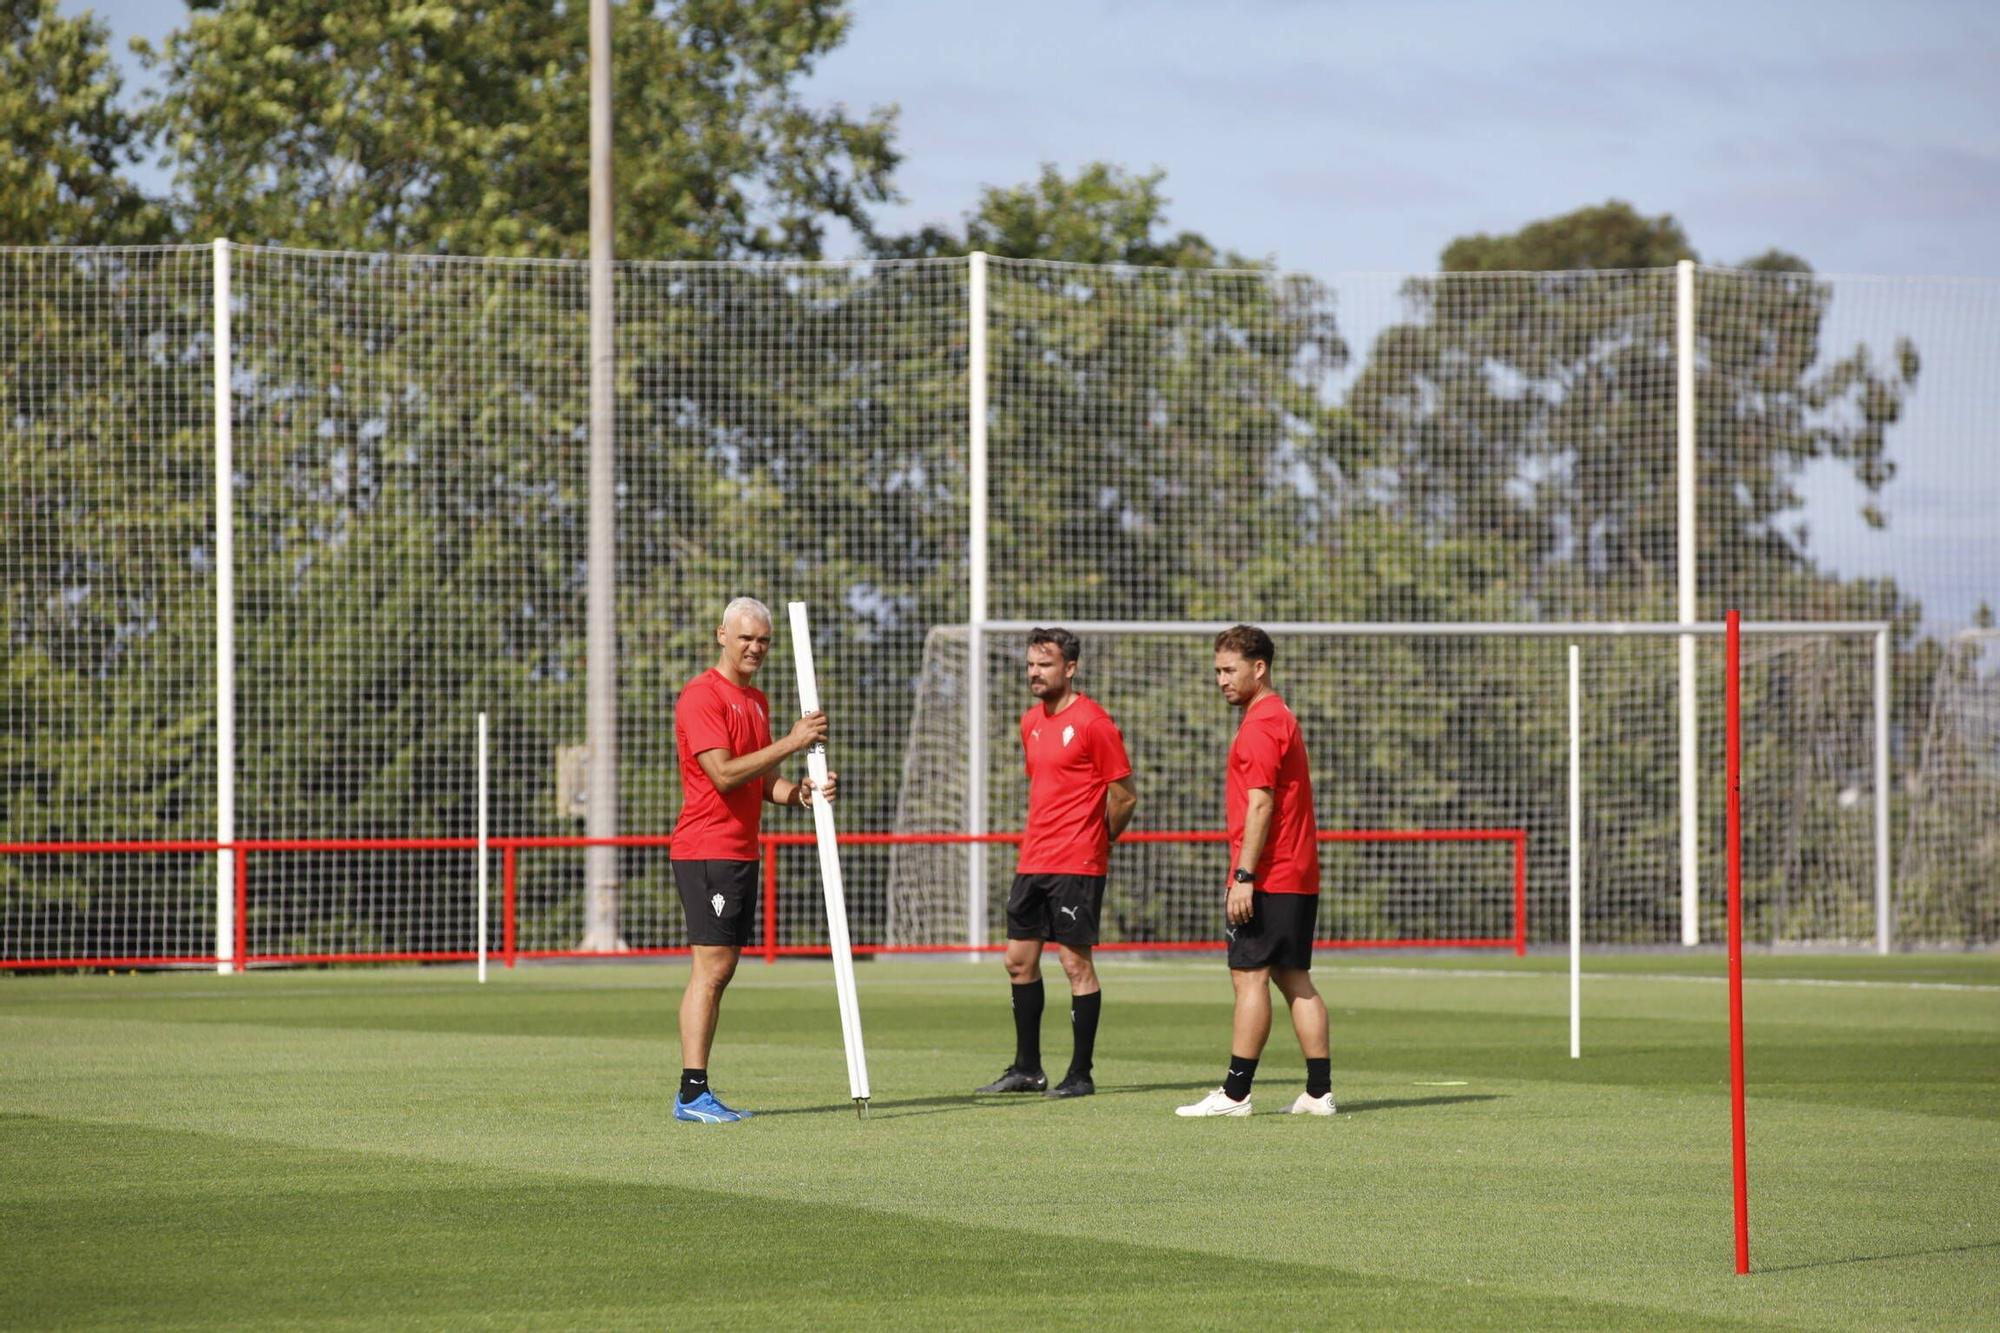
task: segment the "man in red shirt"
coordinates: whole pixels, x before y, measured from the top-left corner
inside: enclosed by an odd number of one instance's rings
[[[782,761],[825,740],[828,725],[823,711],[804,715],[782,741],[772,742],[767,697],[750,683],[772,648],[772,615],[761,602],[745,597],[731,601],[716,632],[720,655],[717,665],[683,687],[675,706],[675,726],[684,803],[670,843],[672,867],[687,921],[692,958],[690,975],[678,1015],[684,1066],[673,1112],[677,1120],[723,1124],[750,1117],[723,1104],[708,1085],[707,1064],[723,994],[754,931],[759,893],[758,837],[762,803],[805,807],[811,796],[811,779],[794,782],[775,775]],[[828,772],[824,796],[835,798],[835,774]]]
[[[1036,702],[1021,716],[1020,733],[1029,785],[1028,817],[1007,907],[1008,943],[1005,957],[1017,1042],[1014,1060],[999,1079],[977,1090],[982,1093],[1041,1092],[1054,1099],[1093,1095],[1092,1064],[1102,993],[1090,952],[1097,939],[1110,845],[1122,833],[1137,806],[1130,765],[1117,727],[1101,706],[1074,688],[1080,641],[1066,629],[1032,629],[1026,654],[1028,687]],[[1049,1090],[1040,1055],[1040,1025],[1045,1003],[1040,963],[1045,941],[1054,941],[1070,986],[1074,1055],[1063,1081]]]
[[[1306,1088],[1289,1108],[1293,1114],[1333,1115],[1327,1013],[1310,975],[1320,882],[1317,835],[1306,749],[1297,720],[1271,685],[1274,646],[1268,633],[1242,624],[1220,633],[1214,644],[1215,680],[1226,701],[1243,711],[1228,756],[1225,792],[1232,870],[1225,897],[1229,963],[1235,996],[1231,1057],[1224,1085],[1195,1103],[1177,1108],[1180,1116],[1248,1116],[1251,1084],[1271,1026],[1270,985],[1274,983],[1286,1000],[1307,1067]]]

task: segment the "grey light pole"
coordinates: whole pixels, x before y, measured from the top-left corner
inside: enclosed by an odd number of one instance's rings
[[[613,292],[613,151],[611,85],[611,21],[608,0],[591,0],[589,15],[590,112],[589,423],[589,507],[587,561],[587,737],[589,748],[586,835],[594,839],[618,834],[617,680]],[[610,951],[618,948],[618,848],[592,845],[585,853],[586,887],[584,949]]]

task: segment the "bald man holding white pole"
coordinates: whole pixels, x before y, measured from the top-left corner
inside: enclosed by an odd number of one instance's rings
[[[773,625],[770,611],[757,599],[740,597],[728,603],[716,632],[719,655],[716,665],[684,686],[675,707],[675,727],[684,800],[671,845],[673,872],[687,921],[692,955],[690,975],[678,1016],[684,1063],[673,1113],[677,1120],[694,1123],[731,1123],[751,1116],[724,1104],[709,1085],[707,1066],[723,994],[735,972],[743,948],[754,937],[759,896],[759,830],[763,804],[807,807],[815,787],[810,777],[795,782],[776,775],[782,762],[826,740],[827,720],[823,711],[807,712],[781,741],[771,740],[768,698],[751,683],[772,649]],[[829,771],[821,794],[833,801],[838,775]]]

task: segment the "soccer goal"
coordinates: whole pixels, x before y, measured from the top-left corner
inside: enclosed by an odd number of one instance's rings
[[[1339,947],[1559,943],[1568,934],[1568,644],[1581,646],[1582,938],[1594,945],[1666,946],[1682,939],[1678,636],[1695,635],[1701,721],[1697,761],[1702,939],[1722,938],[1723,702],[1720,624],[1266,624],[1278,644],[1273,679],[1306,733],[1323,851],[1322,944]],[[1744,789],[1753,795],[1745,839],[1746,933],[1753,942],[1887,944],[1886,626],[1872,622],[1752,622],[1744,625]],[[1123,730],[1141,798],[1133,831],[1114,853],[1102,922],[1105,948],[1207,947],[1220,937],[1222,763],[1237,718],[1212,685],[1213,622],[1070,621],[1084,643],[1077,684],[1106,707]],[[1026,620],[934,628],[929,637],[905,748],[896,829],[1001,837],[1020,828],[1027,797],[1014,724],[1030,701],[1021,679]],[[985,948],[1000,940],[1013,849],[1001,843],[897,846],[890,857],[886,923],[892,947]]]

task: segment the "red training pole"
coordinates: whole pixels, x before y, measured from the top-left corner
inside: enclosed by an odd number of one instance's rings
[[[517,847],[507,844],[502,850],[502,867],[503,891],[502,906],[503,928],[502,949],[505,967],[512,969],[515,965],[517,952],[516,927],[517,867]]]
[[[234,850],[234,917],[235,921],[234,964],[237,975],[246,972],[248,951],[247,946],[247,851],[239,846]]]
[[[763,893],[764,923],[764,958],[767,965],[775,964],[777,953],[777,901],[778,881],[776,844],[766,839],[764,846],[764,870]]]
[[[1513,839],[1514,867],[1514,952],[1517,957],[1525,956],[1527,944],[1527,925],[1526,921],[1527,903],[1527,843],[1525,831],[1518,831]]]
[[[1740,770],[1741,761],[1740,614],[1732,609],[1725,614],[1725,716],[1727,909],[1735,1247],[1735,1272],[1746,1275],[1750,1270],[1747,1187],[1747,1159],[1742,984],[1741,843]]]

